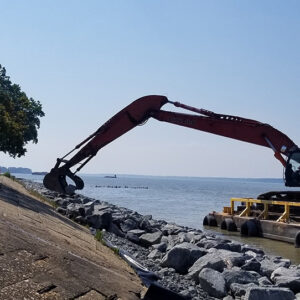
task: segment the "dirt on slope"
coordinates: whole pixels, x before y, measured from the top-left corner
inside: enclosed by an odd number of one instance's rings
[[[37,196],[34,196],[19,183],[0,175],[0,299],[96,299],[111,299],[134,300],[139,299],[145,288],[132,269],[118,256],[105,246],[93,238],[88,229],[56,213],[52,207]]]

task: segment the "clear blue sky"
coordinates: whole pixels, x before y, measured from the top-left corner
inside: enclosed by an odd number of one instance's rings
[[[134,100],[148,94],[166,95],[169,99],[222,113],[238,115],[268,123],[287,134],[296,143],[300,143],[299,127],[300,123],[300,1],[91,1],[0,1],[1,18],[0,63],[5,67],[13,82],[18,83],[27,94],[42,103],[46,116],[42,118],[38,144],[29,144],[25,158],[14,159],[0,153],[0,165],[29,167],[36,171],[47,171],[54,165],[57,157],[61,157],[113,115]],[[82,170],[86,173],[116,173],[165,175],[248,177],[281,177],[282,168],[269,149],[151,120],[144,127],[138,127],[106,147]]]

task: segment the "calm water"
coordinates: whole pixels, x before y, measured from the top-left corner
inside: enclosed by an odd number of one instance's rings
[[[194,228],[202,228],[202,222],[205,215],[212,211],[222,211],[223,206],[229,206],[231,197],[256,197],[260,194],[269,191],[286,190],[282,180],[280,179],[241,179],[219,178],[177,177],[140,176],[124,175],[117,175],[117,178],[107,178],[103,175],[80,175],[85,183],[85,187],[80,193],[92,198],[98,199],[131,209],[142,214],[150,214],[156,219],[163,219],[169,222],[173,222]],[[295,249],[293,245],[257,238],[242,238],[237,234],[233,234],[231,238],[263,248],[266,252],[291,258],[296,263],[300,263],[300,249]],[[35,175],[26,175],[16,174],[17,176],[41,182],[44,177]],[[222,231],[221,234],[228,234]]]

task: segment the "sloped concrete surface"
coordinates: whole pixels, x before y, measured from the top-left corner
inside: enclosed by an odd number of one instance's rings
[[[56,213],[52,207],[38,198],[31,195],[22,185],[3,176],[0,176],[0,299],[79,299],[83,300],[94,299],[115,299],[130,300],[140,299],[140,295],[144,293],[144,288],[140,280],[129,266],[108,248],[97,242],[87,229]]]

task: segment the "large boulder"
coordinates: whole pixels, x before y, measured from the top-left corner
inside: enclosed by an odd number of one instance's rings
[[[138,236],[139,237],[147,232],[143,231],[145,230],[138,229],[134,229],[129,231],[126,233],[134,234]]]
[[[187,272],[191,265],[192,266],[197,259],[202,256],[206,253],[205,250],[202,249],[198,247],[193,244],[187,243],[186,242],[173,247],[163,258],[161,264],[162,267],[166,267],[173,268],[178,272],[182,274],[188,273]]]
[[[208,293],[210,295],[217,298],[221,298],[226,296],[227,294],[226,288],[225,281],[221,273],[215,270],[208,268],[204,268],[199,274],[199,283],[202,289]]]
[[[106,229],[108,230],[111,226],[112,218],[111,213],[104,211],[100,211],[96,214],[94,214],[90,216],[87,216],[86,221],[87,219],[87,224],[92,227],[98,229]]]
[[[257,287],[257,285],[253,283],[244,284],[234,283],[230,285],[230,289],[232,294],[233,294],[235,298],[240,297],[245,295],[247,290],[248,289],[252,287]]]
[[[162,235],[163,234],[159,231],[157,231],[153,233],[149,233],[143,234],[138,238],[140,238],[140,242],[142,246],[148,247],[155,244],[160,243]]]
[[[85,210],[85,214],[86,216],[91,215],[92,215],[92,214],[94,210],[94,203],[93,201],[89,201],[89,202],[83,204],[84,210]]]
[[[234,283],[244,284],[253,283],[257,285],[258,285],[258,276],[256,276],[255,272],[248,271],[242,270],[238,268],[234,268],[230,270],[224,270],[224,272],[222,273],[226,282],[227,287],[229,287]]]
[[[296,293],[300,292],[300,270],[296,268],[288,268],[280,267],[273,271],[271,275],[271,279],[275,284],[276,286],[289,288],[295,293]]]
[[[272,284],[270,280],[265,276],[262,277],[258,279],[259,286],[272,286]]]
[[[176,224],[169,223],[165,225],[162,229],[162,231],[163,235],[167,235],[165,236],[172,235],[177,235],[179,233],[184,231],[184,229],[180,226],[176,225]]]
[[[230,251],[237,252],[241,252],[241,246],[243,246],[239,243],[235,242],[230,242],[229,244],[228,242],[229,249]]]
[[[286,288],[266,287],[253,287],[248,289],[247,290],[244,299],[245,300],[284,300],[294,300],[295,298],[294,293],[290,290]]]
[[[245,264],[245,263],[248,258],[247,256],[246,256],[242,253],[234,252],[226,250],[220,249],[215,249],[213,248],[208,250],[209,253],[214,253],[223,259],[229,269],[230,268],[237,266],[239,267]]]
[[[146,216],[142,217],[142,218],[139,224],[139,228],[145,230],[147,232],[152,232],[152,227],[150,223],[150,221],[152,217],[151,215]]]
[[[127,239],[132,242],[136,244],[139,244],[140,243],[140,239],[139,236],[129,231],[128,233],[127,231],[126,238]]]
[[[63,208],[67,208],[68,204],[70,203],[69,200],[61,198],[56,198],[54,201],[58,206]]]
[[[106,211],[112,213],[112,210],[110,206],[105,204],[97,204],[95,201],[94,203],[94,212],[96,215],[99,211],[100,212]]]
[[[292,277],[300,277],[300,269],[295,268],[291,268],[279,267],[272,272],[271,277],[270,277],[273,282],[275,282],[276,278],[283,276]]]
[[[252,259],[246,261],[246,262],[241,268],[241,269],[250,271],[254,271],[259,273],[260,272],[260,268],[261,264],[260,263],[256,258],[252,258]]]
[[[275,285],[279,287],[284,287],[288,288],[294,292],[295,293],[299,293],[300,291],[300,277],[293,277],[285,276],[275,277]]]
[[[150,259],[160,259],[162,255],[162,251],[161,253],[158,249],[154,249],[154,251],[153,249],[147,257]]]
[[[162,242],[158,244],[154,244],[153,247],[155,249],[159,250],[159,251],[164,253],[165,251],[166,253],[167,248],[167,244],[164,242]]]
[[[85,214],[84,208],[82,204],[72,203],[71,203],[67,205],[66,212],[66,216],[69,218],[74,219],[78,216],[84,216]]]
[[[226,265],[223,258],[221,257],[216,253],[210,253],[201,257],[189,268],[188,273],[189,277],[195,281],[197,284],[198,282],[198,276],[202,269],[207,268],[213,269],[217,271],[222,272]]]
[[[290,260],[280,258],[276,257],[271,257],[267,256],[262,260],[260,261],[261,265],[261,268],[260,273],[264,276],[270,277],[273,271],[280,267],[284,267],[287,268],[289,267],[291,263]]]
[[[255,253],[260,255],[264,255],[264,251],[261,249],[247,245],[247,244],[243,245],[242,244],[241,251],[244,252],[251,251]]]
[[[138,229],[138,223],[134,221],[135,220],[128,218],[130,219],[126,219],[122,224],[121,222],[120,226],[123,232],[127,232],[131,230]]]

